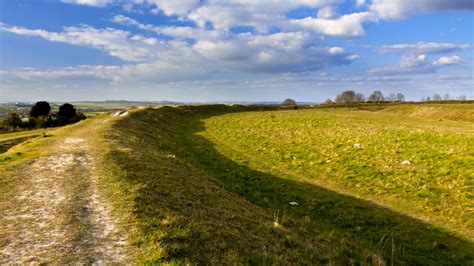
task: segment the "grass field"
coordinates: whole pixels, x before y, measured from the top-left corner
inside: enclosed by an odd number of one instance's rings
[[[150,109],[136,112],[114,124],[105,134],[110,150],[103,158],[104,174],[111,198],[117,208],[135,229],[131,237],[137,260],[142,262],[245,263],[263,263],[408,264],[468,264],[473,262],[472,200],[473,124],[468,122],[411,117],[389,110],[374,112],[343,109],[268,111],[249,112],[248,108],[213,106]],[[289,202],[297,202],[299,206],[291,206]]]
[[[246,164],[251,164],[251,168],[282,173],[294,179],[317,184],[380,203],[438,225],[456,231],[473,239],[474,235],[473,197],[474,159],[474,124],[470,123],[435,120],[413,116],[408,117],[398,115],[398,108],[405,113],[408,107],[399,107],[377,112],[368,112],[347,110],[260,112],[232,114],[204,119],[205,130],[202,135],[216,143],[218,151],[236,160],[244,154]],[[448,110],[454,114],[458,120],[462,120],[464,106],[459,110],[443,106],[441,110],[435,110],[438,114],[442,112],[450,116]],[[419,112],[423,114],[441,107],[428,107],[426,111],[416,107],[412,107],[415,114]]]
[[[17,140],[22,142],[0,155],[0,172],[5,178],[0,179],[0,201],[7,200],[21,181],[22,169],[38,156],[56,151],[53,143],[71,135],[78,136],[90,143],[88,154],[97,160],[98,186],[112,205],[114,212],[129,235],[130,252],[135,263],[250,264],[367,264],[371,265],[402,264],[445,264],[470,265],[474,262],[473,201],[474,125],[471,120],[473,109],[471,104],[445,106],[431,105],[397,105],[364,110],[345,108],[322,108],[295,110],[278,110],[270,107],[210,106],[149,108],[132,110],[124,117],[96,116],[77,124],[48,132],[19,132],[0,136],[0,143]]]

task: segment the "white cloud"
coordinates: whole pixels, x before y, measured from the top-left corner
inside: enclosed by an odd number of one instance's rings
[[[401,59],[399,66],[391,66],[374,68],[369,70],[368,73],[374,76],[382,77],[383,76],[415,75],[420,74],[424,74],[437,72],[441,68],[447,66],[460,65],[463,61],[459,56],[455,56],[449,57],[447,56],[441,57],[434,61],[430,62],[425,54],[422,54],[417,56],[408,56]]]
[[[159,48],[163,48],[163,43],[154,38],[147,38],[140,35],[134,35],[129,32],[112,28],[98,29],[86,25],[82,25],[78,27],[64,27],[64,31],[60,32],[51,32],[39,29],[31,29],[3,24],[0,24],[0,31],[4,31],[14,33],[20,35],[40,37],[49,41],[66,43],[74,45],[86,46],[91,47],[105,51],[111,55],[127,61],[143,62],[160,56]]]
[[[302,27],[322,35],[342,37],[356,37],[365,35],[364,23],[377,21],[381,19],[391,19],[402,18],[408,15],[420,12],[460,10],[474,10],[474,2],[470,0],[374,0],[370,2],[365,0],[356,0],[354,4],[361,9],[367,7],[368,11],[345,14],[339,17],[335,9],[335,5],[345,2],[341,0],[273,0],[259,1],[237,0],[179,0],[134,0],[130,1],[122,0],[62,0],[63,2],[95,6],[103,6],[116,3],[127,5],[127,10],[133,10],[132,4],[148,8],[153,8],[152,13],[161,12],[168,16],[178,16],[180,20],[192,21],[197,24],[200,28],[204,29],[210,25],[216,30],[228,30],[234,27],[245,26],[253,27],[256,31],[264,33],[273,27],[288,29],[290,25]],[[291,20],[286,17],[286,13],[295,9],[306,8],[317,9],[317,18],[313,16],[298,20]]]
[[[448,11],[455,10],[474,10],[474,2],[471,0],[373,0],[370,6],[370,10],[376,14],[381,18],[386,19],[397,19],[406,17],[408,15],[420,12]]]
[[[66,3],[81,5],[94,6],[99,7],[103,7],[109,4],[116,2],[115,0],[61,0],[61,2]]]
[[[345,49],[341,47],[331,47],[329,50],[330,53],[333,54],[337,54],[344,53],[345,51]]]
[[[364,0],[356,0],[356,6],[361,7],[365,6],[366,5],[366,1]]]
[[[114,22],[125,25],[134,26],[140,29],[157,33],[180,39],[208,40],[221,40],[226,38],[230,36],[229,32],[223,31],[209,30],[187,26],[156,26],[149,24],[143,24],[131,18],[121,15],[117,15],[111,20]]]
[[[348,53],[341,47],[325,47],[310,34],[302,31],[261,34],[244,33],[240,34],[229,34],[226,30],[218,31],[187,27],[160,27],[144,24],[124,16],[117,16],[112,19],[118,23],[128,25],[159,34],[166,34],[174,38],[165,40],[132,33],[128,31],[111,28],[98,29],[85,25],[74,27],[66,27],[60,32],[54,32],[0,24],[0,31],[5,31],[21,35],[39,37],[54,42],[59,42],[95,48],[126,61],[135,63],[122,66],[84,66],[43,71],[17,71],[12,74],[26,80],[34,78],[59,78],[86,77],[121,82],[135,80],[142,82],[147,82],[209,78],[209,74],[223,71],[246,73],[286,73],[319,70],[328,66],[349,64],[358,58],[356,55]],[[181,38],[191,38],[193,42],[181,40]]]
[[[157,8],[162,11],[165,15],[170,16],[174,15],[183,16],[200,5],[200,0],[147,0],[148,3],[156,5]]]
[[[400,63],[400,67],[405,68],[410,68],[419,66],[423,65],[426,61],[426,57],[427,58],[425,54],[422,54],[414,57],[410,56],[402,58],[401,62]]]
[[[465,49],[471,48],[471,46],[467,44],[460,45],[449,43],[420,42],[414,44],[402,44],[384,45],[374,48],[378,51],[382,53],[397,53],[395,52],[418,54],[435,54],[448,53],[460,50]]]
[[[450,56],[452,57],[446,56],[441,57],[432,63],[435,64],[433,65],[439,66],[458,65],[464,62],[460,57],[455,55],[456,56]]]
[[[376,21],[377,19],[374,15],[369,12],[361,12],[357,13],[354,13],[342,16],[336,19],[326,19],[309,17],[302,19],[296,20],[291,20],[290,23],[295,26],[308,30],[316,32],[320,34],[339,37],[359,37],[365,35],[364,23]]]
[[[333,19],[338,17],[339,15],[335,9],[334,7],[330,6],[325,6],[327,7],[320,8],[317,13],[317,18],[326,19]]]

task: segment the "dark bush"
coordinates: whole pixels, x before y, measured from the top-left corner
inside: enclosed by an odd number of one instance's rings
[[[88,117],[86,115],[81,112],[77,112],[75,116],[69,121],[72,123],[76,123],[82,120],[84,120]]]
[[[38,118],[39,117],[44,116],[48,116],[49,112],[51,111],[51,107],[49,103],[45,101],[40,101],[36,103],[35,104],[31,109],[30,113],[30,117]]]
[[[281,106],[286,107],[293,107],[297,106],[297,102],[295,100],[291,99],[287,98],[289,99],[285,99],[282,103]]]
[[[62,105],[59,108],[58,116],[67,120],[70,120],[76,116],[76,111],[75,107],[72,104],[66,103]]]

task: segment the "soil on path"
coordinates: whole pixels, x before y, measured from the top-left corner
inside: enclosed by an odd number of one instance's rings
[[[55,144],[52,155],[45,157],[40,157],[25,167],[21,177],[22,181],[17,187],[13,197],[5,202],[0,203],[0,264],[27,263],[78,263],[95,264],[125,262],[129,260],[126,254],[127,238],[122,229],[118,226],[117,219],[113,216],[109,205],[105,198],[101,195],[97,180],[95,160],[89,153],[89,146],[87,138],[77,137],[60,138]]]

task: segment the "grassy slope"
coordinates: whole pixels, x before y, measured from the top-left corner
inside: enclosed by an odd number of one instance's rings
[[[383,112],[388,113],[394,113],[406,116],[433,119],[437,120],[442,119],[457,121],[463,121],[474,122],[474,103],[460,104],[455,104],[451,103],[449,104],[433,104],[407,105],[398,105],[386,108]]]
[[[402,263],[472,263],[473,243],[416,219],[366,201],[328,190],[306,179],[299,178],[299,174],[312,175],[342,171],[339,175],[351,174],[341,182],[349,190],[359,192],[357,184],[369,184],[375,191],[360,189],[362,197],[378,193],[383,196],[385,189],[398,196],[398,201],[410,199],[412,187],[420,185],[413,169],[424,161],[416,159],[417,146],[427,151],[429,163],[436,163],[440,155],[429,143],[452,145],[456,152],[450,155],[455,157],[466,153],[465,145],[472,145],[472,138],[464,140],[456,132],[467,128],[450,123],[446,128],[436,125],[429,127],[406,125],[401,120],[389,115],[383,126],[361,124],[362,118],[338,111],[298,111],[298,115],[309,113],[314,119],[304,128],[291,128],[300,124],[287,124],[289,116],[293,122],[303,118],[294,115],[292,111],[231,114],[216,116],[238,110],[238,107],[181,107],[142,110],[118,121],[108,130],[101,132],[107,141],[102,144],[109,151],[101,158],[103,181],[108,187],[110,196],[128,224],[134,229],[130,231],[133,245],[137,248],[136,258],[141,262],[216,262],[341,263],[364,262],[378,264],[382,261]],[[343,129],[333,137],[334,143],[311,159],[321,169],[305,165],[304,155],[309,146],[298,153],[280,154],[276,157],[267,152],[277,139],[287,149],[313,141],[323,141],[332,134],[329,129],[319,131],[318,128],[329,128],[334,118]],[[377,155],[377,148],[366,145],[381,137],[388,154]],[[369,150],[368,167],[352,161],[353,155],[364,156]],[[310,129],[324,135],[299,140],[298,135]],[[390,158],[388,171],[374,168],[382,158]],[[327,161],[330,154],[331,163],[343,163],[341,169],[334,171],[320,160]],[[416,164],[400,169],[399,160],[412,159]],[[385,134],[394,121],[397,129],[394,137]],[[355,139],[363,145],[363,150],[353,150],[352,144]],[[418,144],[404,150],[399,142]],[[400,175],[407,176],[399,186],[395,177]],[[432,131],[434,135],[425,140],[424,130]],[[428,164],[422,166],[426,174],[432,175]],[[386,176],[389,183],[372,182]],[[289,201],[296,201],[301,204],[297,207],[288,206]],[[319,181],[332,184],[330,177]],[[368,127],[368,136],[359,132]],[[453,169],[443,169],[443,174],[451,173]],[[276,124],[282,128],[270,130]],[[355,122],[356,128],[346,127]],[[375,165],[369,164],[375,158]],[[337,185],[341,179],[336,178]]]
[[[395,209],[437,224],[474,239],[472,206],[472,182],[474,157],[472,151],[474,144],[474,124],[414,118],[375,112],[339,110],[316,111],[312,110],[257,113],[233,114],[207,119],[205,136],[220,144],[219,151],[227,155],[229,150],[236,150],[248,157],[252,168],[282,172],[295,179],[317,184],[379,202]],[[411,165],[400,165],[403,160],[409,160]]]

